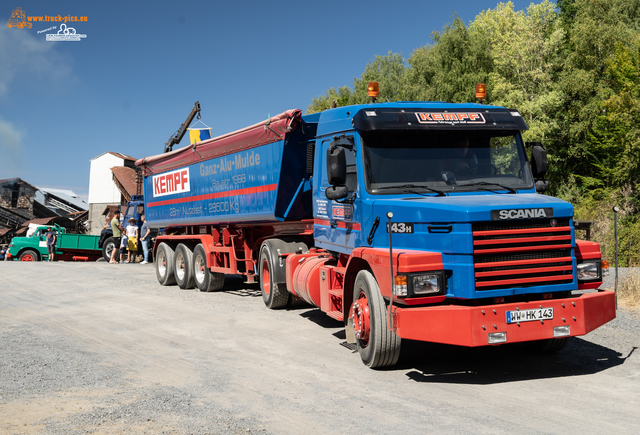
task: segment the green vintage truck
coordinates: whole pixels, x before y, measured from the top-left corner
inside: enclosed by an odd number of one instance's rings
[[[100,236],[81,234],[67,234],[65,229],[56,224],[52,226],[38,226],[33,234],[27,237],[14,237],[9,246],[9,259],[20,261],[39,261],[48,260],[48,253],[46,241],[46,233],[53,227],[57,234],[57,238],[55,256],[55,260],[72,261],[94,261],[102,257],[102,250],[98,245]]]

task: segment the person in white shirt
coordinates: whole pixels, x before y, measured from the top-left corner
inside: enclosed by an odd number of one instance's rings
[[[128,238],[128,262],[131,263],[132,261],[132,252],[133,254],[133,262],[137,254],[137,249],[138,229],[135,218],[129,218],[129,224],[126,228],[126,234]]]

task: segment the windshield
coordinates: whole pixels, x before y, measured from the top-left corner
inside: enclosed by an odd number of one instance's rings
[[[424,187],[423,192],[428,193],[428,188],[446,192],[478,190],[511,191],[533,188],[533,182],[523,148],[520,134],[516,131],[468,131],[464,132],[422,131],[374,131],[372,132],[361,132],[367,190],[373,193],[396,193],[400,191],[415,190]]]

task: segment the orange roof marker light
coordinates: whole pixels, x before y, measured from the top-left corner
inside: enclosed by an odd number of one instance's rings
[[[375,103],[375,101],[379,95],[379,83],[374,81],[372,81],[368,83],[368,96],[372,98],[372,102]]]
[[[486,84],[480,83],[476,85],[476,98],[480,101],[484,100],[485,99],[487,95],[487,91]]]

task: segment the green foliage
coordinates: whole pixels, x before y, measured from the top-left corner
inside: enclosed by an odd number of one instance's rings
[[[367,103],[367,82],[380,82],[380,101],[428,101],[475,102],[474,88],[477,83],[487,83],[488,92],[486,103],[518,109],[530,128],[524,135],[525,140],[542,141],[549,152],[549,171],[547,175],[551,183],[551,194],[563,197],[574,204],[577,218],[598,221],[593,238],[602,243],[603,255],[612,260],[613,240],[611,209],[614,203],[625,207],[620,217],[621,264],[640,263],[640,222],[635,204],[639,197],[636,184],[640,176],[640,0],[558,0],[555,4],[549,0],[533,3],[524,11],[515,11],[511,2],[497,4],[495,8],[483,12],[467,25],[457,16],[440,31],[433,33],[431,43],[415,50],[407,60],[395,53],[375,57],[350,87],[331,88],[323,95],[314,99],[308,109],[309,113],[329,109],[334,101],[338,106]]]

